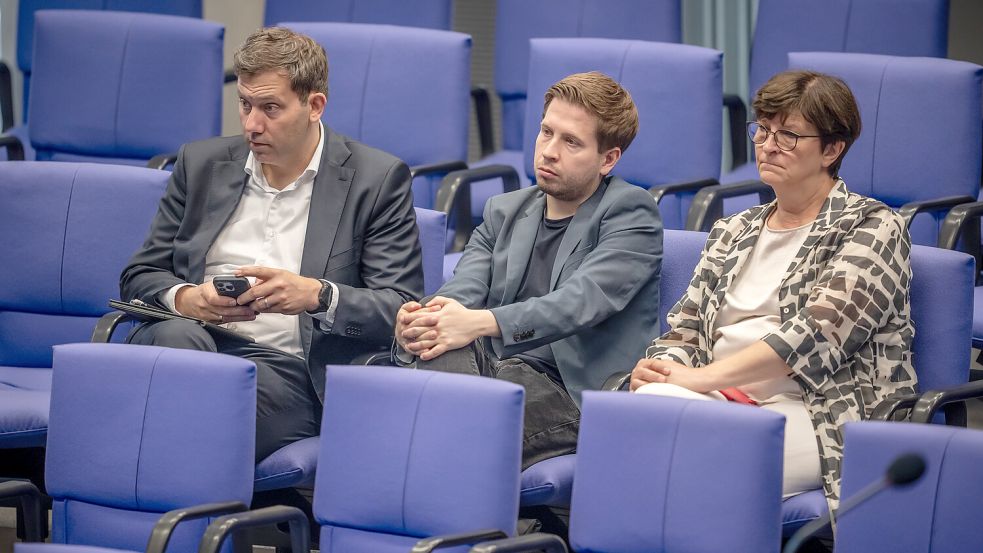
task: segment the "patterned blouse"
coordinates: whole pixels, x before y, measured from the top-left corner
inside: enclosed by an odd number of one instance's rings
[[[911,347],[914,331],[910,317],[909,290],[911,276],[909,235],[901,218],[881,202],[849,192],[841,179],[829,194],[804,243],[789,266],[779,292],[781,327],[763,338],[793,370],[790,375],[801,388],[805,406],[812,419],[819,445],[823,486],[831,509],[838,506],[843,445],[842,424],[867,419],[877,404],[889,396],[914,392],[916,377],[912,366]],[[711,364],[715,321],[729,285],[748,259],[768,215],[774,208],[774,202],[719,220],[712,229],[688,290],[667,316],[670,330],[654,341],[647,351],[648,358],[668,358],[694,368]]]

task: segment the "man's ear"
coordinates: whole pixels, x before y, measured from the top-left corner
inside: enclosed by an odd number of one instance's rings
[[[838,140],[827,145],[824,150],[822,156],[822,167],[827,168],[831,166],[842,153],[845,147],[845,142],[841,140]]]
[[[308,97],[308,103],[311,109],[311,122],[313,122],[321,119],[326,105],[326,96],[320,92],[311,92]]]
[[[604,157],[600,171],[601,176],[607,176],[612,171],[614,167],[620,159],[622,152],[618,146],[610,149],[604,153]]]

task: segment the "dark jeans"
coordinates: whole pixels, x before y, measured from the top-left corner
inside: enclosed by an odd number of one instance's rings
[[[313,388],[304,359],[266,346],[216,339],[202,327],[190,321],[178,320],[168,320],[139,326],[129,335],[127,342],[135,344],[160,346],[223,353],[248,359],[256,364],[257,399],[256,422],[256,462],[260,461],[285,445],[305,438],[319,435],[322,407]]]
[[[575,452],[579,428],[580,410],[567,391],[559,384],[519,359],[511,358],[500,360],[483,348],[480,341],[475,341],[471,346],[447,352],[435,359],[428,361],[417,360],[417,368],[421,369],[477,375],[505,380],[523,386],[525,390],[524,429],[522,460],[523,470],[540,461],[554,457]]]

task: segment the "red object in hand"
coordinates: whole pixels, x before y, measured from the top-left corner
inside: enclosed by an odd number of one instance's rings
[[[751,398],[746,394],[735,387],[718,390],[728,401],[750,405],[758,405],[756,401]]]

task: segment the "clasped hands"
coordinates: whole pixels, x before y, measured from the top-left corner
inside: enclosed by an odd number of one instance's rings
[[[425,360],[431,360],[446,352],[466,346],[481,336],[499,335],[498,326],[493,314],[487,310],[475,310],[466,308],[456,300],[440,296],[436,296],[424,305],[414,301],[405,303],[400,309],[396,318],[395,337],[397,342],[404,350]]]
[[[313,311],[319,306],[320,280],[301,276],[286,270],[255,266],[246,266],[237,270],[234,275],[255,278],[255,284],[237,298],[232,298],[219,295],[210,281],[196,286],[186,286],[178,290],[175,300],[175,307],[179,313],[214,323],[228,323],[254,320],[259,313],[279,313],[289,315],[295,315],[305,311]]]
[[[696,369],[668,359],[649,359],[645,358],[638,361],[631,373],[629,390],[634,391],[645,384],[654,383],[665,383],[674,384],[699,393],[706,393],[715,389],[705,376],[712,371]]]

